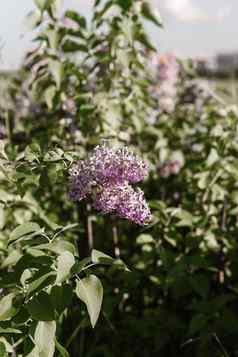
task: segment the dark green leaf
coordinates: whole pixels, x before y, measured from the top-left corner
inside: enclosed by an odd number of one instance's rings
[[[29,303],[25,306],[33,319],[41,321],[51,321],[55,319],[55,317],[54,306],[52,305],[50,296],[45,292],[40,292],[37,296],[33,297]]]
[[[74,21],[81,27],[86,28],[87,25],[85,17],[84,17],[80,15],[76,12],[71,10],[68,10],[67,12],[66,10],[65,17],[67,17]]]

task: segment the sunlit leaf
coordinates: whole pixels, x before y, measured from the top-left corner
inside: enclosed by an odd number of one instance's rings
[[[64,251],[66,252],[61,253],[59,257],[57,259],[57,271],[56,284],[59,284],[66,280],[69,277],[71,269],[75,263],[75,259],[73,255],[73,254],[68,251]]]
[[[40,321],[37,325],[34,336],[34,340],[37,352],[39,353],[39,357],[52,357],[54,356],[55,348],[55,342],[56,326],[56,322],[54,321],[49,322]]]
[[[9,242],[15,241],[16,240],[24,236],[26,236],[32,233],[37,232],[41,230],[40,226],[37,223],[33,222],[27,222],[17,227],[12,231],[10,235]]]
[[[77,281],[76,289],[76,293],[79,298],[80,299],[86,304],[92,327],[94,327],[98,319],[101,308],[103,297],[103,287],[99,279],[94,275],[89,275],[89,276],[83,279]]]
[[[3,321],[8,320],[16,314],[17,310],[13,305],[13,299],[15,298],[15,294],[14,293],[10,293],[2,298],[0,301],[0,321]]]

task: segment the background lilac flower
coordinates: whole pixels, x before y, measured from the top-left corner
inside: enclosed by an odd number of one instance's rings
[[[174,175],[178,174],[181,168],[181,163],[177,160],[171,160],[166,163],[161,167],[159,168],[159,172],[162,177],[166,178],[170,176],[170,175]]]
[[[143,180],[148,173],[148,167],[146,163],[128,150],[127,148],[123,148],[116,150],[111,149],[105,145],[101,145],[96,147],[92,155],[87,159],[81,161],[74,166],[70,173],[70,198],[76,201],[80,201],[86,198],[92,198],[94,208],[105,213],[114,213],[123,218],[126,218],[139,224],[146,224],[151,218],[150,210],[144,198],[143,192],[140,189],[134,190],[130,183],[135,183]]]

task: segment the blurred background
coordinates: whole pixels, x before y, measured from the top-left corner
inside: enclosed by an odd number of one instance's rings
[[[154,6],[159,10],[165,27],[159,31],[152,25],[147,25],[148,32],[151,34],[155,45],[159,52],[172,52],[182,58],[191,58],[196,61],[201,75],[210,78],[212,83],[222,91],[227,94],[227,98],[233,102],[237,102],[238,92],[236,80],[238,73],[238,52],[237,37],[238,27],[237,22],[238,4],[238,0],[151,0]],[[33,46],[31,42],[33,36],[32,31],[28,31],[25,22],[25,18],[34,8],[34,4],[32,0],[9,0],[1,3],[0,22],[0,52],[1,56],[0,69],[3,72],[17,70],[20,66],[23,60],[25,53]],[[63,6],[76,9],[89,18],[90,8],[93,4],[93,0],[62,0]]]

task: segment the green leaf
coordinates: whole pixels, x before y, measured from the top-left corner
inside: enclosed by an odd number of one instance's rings
[[[123,8],[125,11],[129,11],[130,7],[132,6],[133,0],[116,0],[119,6]]]
[[[83,271],[81,270],[85,270],[87,269],[86,266],[91,262],[91,258],[87,257],[82,260],[76,263],[72,269],[72,274],[78,274]]]
[[[155,243],[155,242],[152,236],[148,234],[141,234],[137,237],[136,242],[137,244],[142,245],[146,244]]]
[[[209,181],[209,177],[210,173],[209,171],[206,171],[195,175],[194,177],[198,179],[198,187],[202,190],[206,189],[208,185]]]
[[[63,4],[63,0],[53,0],[53,3],[51,3],[51,12],[54,17],[56,17],[58,12],[60,12],[61,9]]]
[[[91,255],[92,262],[95,263],[109,264],[109,265],[113,264],[114,260],[113,258],[108,255],[105,254],[97,250],[93,249]]]
[[[151,42],[149,38],[146,33],[140,30],[136,32],[135,35],[136,40],[142,44],[147,48],[151,50],[156,52],[156,48]]]
[[[56,338],[55,340],[55,344],[56,348],[61,356],[64,357],[70,357],[69,353],[67,351],[57,340]]]
[[[59,255],[66,251],[70,252],[73,254],[75,254],[75,246],[71,243],[67,241],[60,239],[58,239],[53,242],[54,243],[49,243],[38,245],[37,248],[41,250],[48,250],[53,252]]]
[[[14,293],[10,293],[2,298],[0,301],[0,321],[4,321],[8,320],[16,314],[17,310],[13,305],[13,299],[15,298],[15,294]]]
[[[189,333],[192,335],[200,331],[206,326],[207,322],[207,317],[205,315],[201,314],[196,314],[198,315],[194,315],[190,323],[189,328]]]
[[[12,353],[14,352],[13,348],[10,344],[4,337],[0,337],[0,342],[1,346],[3,344],[5,348],[5,351],[8,353]],[[2,351],[4,350],[2,349],[1,349]],[[5,357],[5,355],[3,356]]]
[[[209,281],[208,277],[204,276],[200,274],[196,274],[198,275],[192,277],[189,281],[195,292],[196,292],[202,297],[205,299],[207,298],[209,291],[210,286],[209,285]]]
[[[179,219],[179,222],[175,224],[177,225],[175,226],[182,227],[191,227],[193,224],[193,215],[189,212],[185,210],[181,209],[176,209],[175,213],[174,211],[174,216]]]
[[[50,110],[53,108],[53,102],[56,92],[56,87],[53,85],[51,85],[51,86],[47,88],[44,94],[45,96],[45,100],[47,105]]]
[[[77,223],[73,223],[75,224],[70,224],[66,226],[62,227],[59,227],[59,228],[55,234],[54,233],[53,239],[54,239],[58,236],[64,232],[68,230],[70,230],[80,225]]]
[[[54,29],[55,30],[47,30],[45,33],[48,39],[50,47],[54,50],[56,50],[58,47],[60,38],[59,33],[58,31]]]
[[[84,17],[80,15],[76,12],[71,10],[68,10],[67,12],[66,10],[65,17],[71,18],[70,19],[77,23],[80,27],[86,28],[87,25],[85,17]]]
[[[105,14],[114,4],[115,3],[111,0],[109,2],[108,0],[100,11],[95,11],[94,16],[94,20],[96,21],[100,21]],[[124,1],[126,0],[122,0]]]
[[[37,8],[37,10],[30,12],[26,17],[24,23],[25,21],[25,26],[27,30],[32,30],[37,27],[41,23],[42,19],[42,15],[40,11]]]
[[[69,285],[64,285],[60,286],[53,286],[50,293],[51,301],[55,309],[59,315],[71,304],[72,299],[73,295],[73,291],[71,286]]]
[[[86,52],[87,54],[88,50],[88,49],[86,45],[81,43],[76,42],[71,40],[66,40],[62,46],[63,51],[67,53],[68,52],[77,52],[75,51]]]
[[[12,328],[4,328],[0,327],[0,334],[21,334],[22,332],[21,330]]]
[[[95,325],[98,319],[101,308],[103,297],[103,287],[99,279],[94,275],[89,275],[89,276],[83,279],[77,281],[76,288],[76,293],[79,299],[80,299],[86,304],[92,327],[95,327]]]
[[[44,286],[45,286],[49,285],[51,281],[52,281],[55,276],[55,272],[50,272],[46,274],[35,280],[31,283],[29,285],[27,293],[29,295],[43,285]]]
[[[8,355],[6,351],[6,349],[5,345],[1,340],[0,342],[0,357],[7,357]]]
[[[25,269],[22,274],[20,278],[20,281],[23,287],[26,287],[27,283],[27,280],[31,278],[32,277],[32,273],[30,269]]]
[[[63,78],[64,71],[64,67],[62,63],[60,61],[54,60],[50,59],[52,60],[49,60],[49,68],[55,81],[56,85],[59,90],[61,83],[61,82]]]
[[[33,319],[41,321],[51,321],[55,319],[54,307],[53,306],[51,302],[51,298],[50,297],[46,292],[42,291],[36,297],[32,298],[30,302],[26,305],[26,307]]]
[[[75,263],[75,259],[72,253],[66,251],[62,253],[61,253],[59,257],[57,259],[57,271],[56,284],[60,284],[68,278],[70,274],[71,269]]]
[[[15,249],[7,256],[7,257],[2,263],[1,268],[6,268],[6,267],[15,265],[22,256],[22,255],[19,250]]]
[[[35,3],[38,8],[42,11],[48,9],[54,1],[55,0],[34,0]]]
[[[2,230],[4,228],[6,219],[5,214],[4,206],[0,204],[0,230]]]
[[[32,233],[37,232],[41,230],[40,226],[37,223],[33,222],[27,222],[17,227],[12,231],[10,235],[9,242],[15,241],[16,240],[24,236],[26,236]]]
[[[54,321],[48,322],[40,321],[37,325],[34,336],[34,340],[36,348],[37,353],[38,351],[39,357],[52,357],[54,356],[55,348],[55,342],[56,326],[56,322]]]
[[[144,17],[145,18],[160,27],[162,26],[162,20],[159,12],[153,5],[153,9],[152,6],[148,1],[143,1],[141,9],[141,12]]]
[[[54,162],[61,161],[63,159],[64,151],[62,149],[58,148],[57,149],[48,151],[45,155],[44,157],[44,161],[47,162]]]
[[[24,155],[26,160],[30,162],[36,161],[39,162],[39,157],[41,154],[41,150],[40,146],[36,143],[33,144],[29,145],[28,145],[25,150]]]
[[[207,166],[210,167],[215,163],[218,161],[219,161],[220,158],[216,149],[214,148],[212,148],[206,161]]]

